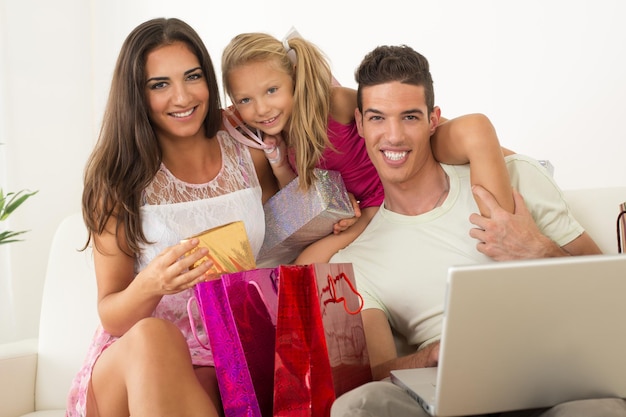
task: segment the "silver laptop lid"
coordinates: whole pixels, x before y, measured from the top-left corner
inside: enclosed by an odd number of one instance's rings
[[[609,396],[626,397],[626,330],[626,255],[598,255],[497,263],[450,268],[437,387],[439,414],[462,415],[550,406],[568,400]]]

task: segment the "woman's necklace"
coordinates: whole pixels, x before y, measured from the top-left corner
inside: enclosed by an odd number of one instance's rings
[[[443,174],[445,175],[446,185],[443,191],[439,197],[435,204],[431,210],[433,210],[439,206],[442,201],[449,191],[449,178],[447,174]]]

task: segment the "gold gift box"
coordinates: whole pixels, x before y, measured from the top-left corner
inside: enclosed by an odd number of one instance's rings
[[[197,238],[201,241],[194,251],[201,247],[205,247],[209,249],[208,255],[195,263],[191,268],[195,268],[208,258],[213,261],[213,265],[207,273],[210,279],[218,279],[223,273],[227,273],[255,269],[256,263],[243,221],[236,221],[206,230],[189,238]]]

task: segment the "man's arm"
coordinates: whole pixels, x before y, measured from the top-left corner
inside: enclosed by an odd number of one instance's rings
[[[374,380],[380,380],[389,376],[389,372],[394,369],[400,369],[437,366],[439,347],[439,342],[434,342],[410,355],[402,357],[397,357],[396,349],[390,325],[383,311],[378,309],[369,309],[361,311],[362,317],[372,372]]]
[[[574,256],[581,255],[585,255],[602,254],[602,252],[595,242],[588,233],[584,232],[580,236],[575,239],[562,247],[567,253]]]
[[[469,221],[477,227],[470,230],[470,236],[478,240],[477,250],[497,261],[519,259],[528,259],[563,256],[601,254],[600,249],[587,233],[582,234],[571,242],[561,247],[549,238],[541,233],[525,204],[523,197],[514,189],[515,212],[511,213],[501,208],[491,194],[482,187],[476,186],[472,188],[476,197],[484,201],[491,211],[491,218],[486,218],[477,214],[472,214]]]

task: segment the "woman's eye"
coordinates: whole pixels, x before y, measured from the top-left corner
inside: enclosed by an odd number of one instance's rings
[[[150,89],[154,90],[163,88],[168,84],[165,82],[157,82],[150,85]]]
[[[278,90],[278,88],[276,87],[272,87],[268,89],[268,94],[273,94],[277,92]]]
[[[192,73],[194,74],[190,74],[188,78],[190,80],[194,80],[201,79],[202,77],[202,73]]]

